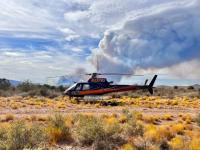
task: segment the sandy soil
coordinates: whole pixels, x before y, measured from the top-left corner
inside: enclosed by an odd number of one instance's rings
[[[199,113],[200,113],[200,108],[196,109],[192,108],[177,108],[174,107],[170,108],[146,108],[140,107],[120,106],[112,107],[110,106],[97,108],[90,106],[89,107],[85,106],[73,105],[71,106],[67,106],[67,108],[63,109],[55,110],[52,108],[39,108],[29,107],[17,109],[5,108],[1,108],[0,111],[0,115],[10,114],[14,114],[19,117],[29,115],[45,115],[43,116],[54,114],[55,112],[59,112],[64,114],[75,113],[87,113],[102,114],[106,114],[121,113],[123,109],[127,109],[130,111],[136,111],[140,112],[144,114],[153,114],[151,115],[158,114],[171,114],[175,116],[181,113],[185,114],[186,113],[191,115],[195,115]]]

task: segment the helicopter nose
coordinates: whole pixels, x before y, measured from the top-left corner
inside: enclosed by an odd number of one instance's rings
[[[70,91],[69,90],[65,90],[64,93],[66,95],[70,95]]]

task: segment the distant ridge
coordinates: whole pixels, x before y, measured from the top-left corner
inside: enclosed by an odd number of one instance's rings
[[[16,86],[20,84],[21,82],[22,81],[8,79],[2,78],[0,78],[0,80],[5,80],[9,81],[12,86]]]
[[[196,84],[192,85],[193,87],[200,88],[200,85],[199,84]]]

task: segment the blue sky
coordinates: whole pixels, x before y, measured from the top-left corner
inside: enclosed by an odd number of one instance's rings
[[[119,0],[74,0],[70,1],[66,0],[8,0],[1,0],[0,7],[0,78],[6,78],[18,80],[24,80],[28,79],[34,82],[41,83],[46,82],[46,77],[67,74],[75,74],[81,70],[85,72],[91,72],[95,71],[95,60],[97,56],[100,60],[100,67],[102,72],[126,72],[140,74],[168,74],[159,78],[157,84],[180,84],[184,85],[200,83],[200,32],[199,28],[200,24],[200,4],[199,0],[136,0],[124,0],[123,2]],[[141,79],[133,78],[124,80],[123,76],[121,82],[129,81],[130,83],[141,82]]]

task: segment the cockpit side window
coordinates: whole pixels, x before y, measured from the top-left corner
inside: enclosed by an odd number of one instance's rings
[[[82,84],[77,84],[76,88],[75,89],[75,90],[80,91],[82,88]]]
[[[90,85],[86,83],[84,84],[83,85],[82,90],[89,90],[90,89]]]

